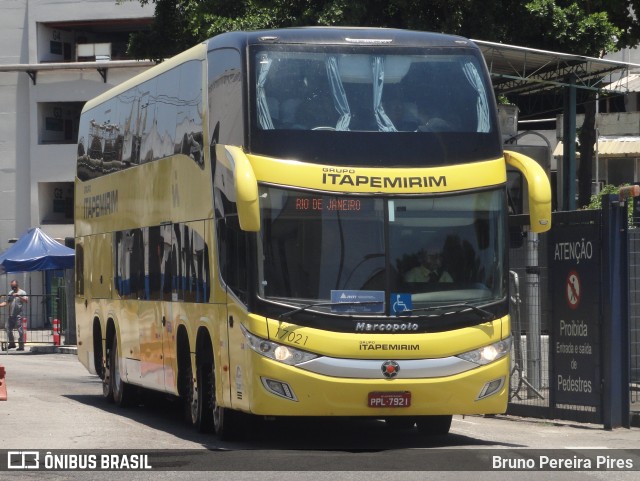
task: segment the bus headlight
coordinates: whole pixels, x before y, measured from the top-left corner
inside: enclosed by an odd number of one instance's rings
[[[460,354],[457,357],[470,362],[480,365],[485,365],[495,361],[510,353],[512,341],[512,336],[508,337],[508,338],[487,346]]]
[[[317,355],[288,346],[264,339],[254,335],[247,330],[244,326],[240,326],[247,341],[248,346],[257,353],[271,359],[290,365],[296,365],[314,359]]]

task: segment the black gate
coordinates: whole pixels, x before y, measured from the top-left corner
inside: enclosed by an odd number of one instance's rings
[[[636,227],[629,230],[629,272],[630,322],[629,338],[630,342],[630,407],[632,418],[632,424],[636,426],[640,426],[640,228],[636,223]]]

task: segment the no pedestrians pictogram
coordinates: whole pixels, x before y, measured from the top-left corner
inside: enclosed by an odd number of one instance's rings
[[[571,271],[567,277],[566,286],[566,297],[568,305],[571,309],[576,309],[580,303],[581,291],[580,280],[578,275],[576,271]]]

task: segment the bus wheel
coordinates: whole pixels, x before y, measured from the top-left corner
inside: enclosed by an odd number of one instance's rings
[[[192,418],[192,422],[197,428],[199,432],[211,432],[213,429],[213,411],[215,402],[213,364],[204,364],[197,367],[197,374],[198,386],[197,391],[197,399],[195,408],[192,412],[195,414],[195,418]]]
[[[113,338],[112,348],[110,354],[110,369],[111,389],[113,397],[113,401],[118,405],[124,407],[133,404],[135,396],[135,391],[133,386],[123,381],[120,375],[120,371],[117,341],[117,337],[115,334]]]
[[[224,441],[237,440],[243,437],[242,427],[240,421],[241,413],[230,409],[219,406],[216,403],[216,406],[213,410],[213,421],[214,431],[220,440]]]
[[[430,436],[445,435],[449,433],[452,420],[452,415],[439,415],[437,416],[420,416],[417,420],[417,425],[419,433]]]
[[[107,356],[104,362],[105,365],[102,372],[102,380],[103,396],[108,402],[113,403],[114,401],[112,386],[111,373],[111,366],[110,353],[108,352]]]
[[[198,417],[198,396],[197,387],[193,378],[193,372],[189,361],[185,366],[182,381],[182,390],[184,413],[184,417],[187,423],[196,426]]]
[[[212,411],[213,429],[218,438],[223,441],[238,440],[243,438],[245,434],[245,430],[244,417],[242,413],[220,406],[217,402],[215,395],[215,383],[214,383],[211,397],[212,403]]]

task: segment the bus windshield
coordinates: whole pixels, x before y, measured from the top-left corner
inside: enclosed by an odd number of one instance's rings
[[[358,49],[356,54],[352,47],[300,46],[285,45],[256,48],[251,56],[253,70],[252,83],[253,111],[251,117],[250,147],[253,152],[280,157],[294,157],[303,160],[341,163],[346,162],[384,162],[388,152],[394,164],[453,163],[499,157],[500,147],[496,126],[493,95],[482,64],[483,60],[475,50],[466,48],[444,48],[414,49],[398,48]],[[327,131],[331,132],[338,149],[327,148]],[[404,153],[413,149],[398,160],[396,147],[402,145]],[[386,145],[386,150],[377,145],[370,149],[366,148],[372,142]],[[364,148],[366,152],[360,157],[356,154]],[[286,130],[287,143],[281,141]]]
[[[383,198],[324,195],[262,186],[261,191],[262,227],[258,251],[258,293],[263,299],[298,306],[317,303],[312,309],[327,312],[391,314],[389,300],[400,295],[409,301],[413,310],[448,304],[486,305],[505,299],[504,193],[502,189],[444,197]],[[355,302],[352,308],[335,305],[336,294],[355,292],[361,298],[379,299],[380,304],[364,310]]]

